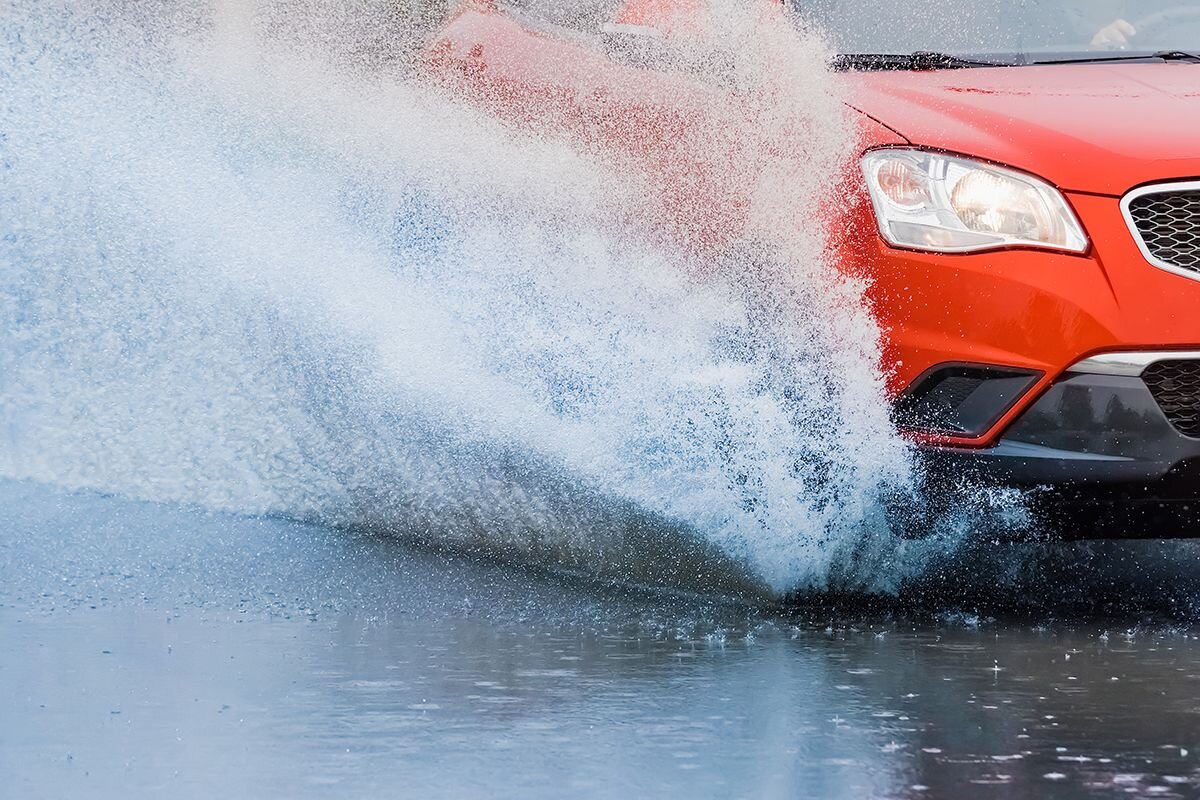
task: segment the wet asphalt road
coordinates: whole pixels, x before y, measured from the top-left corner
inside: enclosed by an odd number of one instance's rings
[[[766,609],[704,598],[624,592],[416,550],[400,544],[286,521],[246,519],[0,482],[0,795],[15,797],[547,797],[960,798],[1193,797],[1200,794],[1200,632],[1192,612],[1191,549],[1181,546],[1084,549],[1022,556],[1020,569],[995,558],[945,566],[970,578],[927,583],[903,601],[808,601],[797,609]]]

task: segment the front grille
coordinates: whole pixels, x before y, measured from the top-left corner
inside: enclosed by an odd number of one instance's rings
[[[1171,424],[1183,435],[1194,438],[1200,438],[1200,360],[1175,360],[1155,362],[1144,371],[1142,378]]]
[[[1128,202],[1128,212],[1135,229],[1147,252],[1163,266],[1200,273],[1200,187],[1184,189],[1152,190],[1148,193],[1138,195]]]

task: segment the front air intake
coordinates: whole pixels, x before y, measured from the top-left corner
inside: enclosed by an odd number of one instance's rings
[[[1042,373],[1035,371],[977,365],[956,364],[937,367],[921,376],[896,400],[893,418],[901,429],[925,433],[964,438],[977,438],[984,434],[1009,411],[1018,400],[1036,384]]]
[[[1180,433],[1191,438],[1200,438],[1200,361],[1189,359],[1185,360],[1164,360],[1152,364],[1142,373],[1142,378],[1167,418]]]

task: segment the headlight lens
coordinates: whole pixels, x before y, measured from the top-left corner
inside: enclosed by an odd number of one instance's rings
[[[1061,193],[1051,185],[1031,176],[974,160],[911,149],[886,149],[869,152],[863,159],[863,167],[881,233],[894,246],[950,253],[971,252],[1013,246],[1037,247],[1080,253],[1087,251],[1089,241],[1078,220]]]

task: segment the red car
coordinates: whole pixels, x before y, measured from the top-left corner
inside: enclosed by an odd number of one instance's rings
[[[836,224],[843,268],[867,279],[869,299],[884,333],[884,353],[897,424],[921,445],[939,475],[971,474],[1004,485],[1054,488],[1040,496],[1045,517],[1066,520],[1077,531],[1137,536],[1181,535],[1200,531],[1200,0],[1049,0],[1032,4],[962,0],[791,0],[776,12],[778,25],[816,25],[826,31],[838,53],[832,61],[859,129],[860,153]],[[678,75],[655,67],[654,59],[614,56],[612,39],[625,37],[651,49],[681,27],[703,25],[704,4],[696,0],[558,3],[543,0],[477,1],[460,10],[435,37],[428,54],[431,69],[501,115],[557,117],[567,129],[632,150],[654,148],[656,139],[679,135],[663,118],[684,125],[688,114],[670,115]],[[736,235],[737,219],[730,218],[687,234],[710,247]],[[591,105],[572,85],[582,73],[605,102]],[[673,208],[686,210],[682,191]]]

